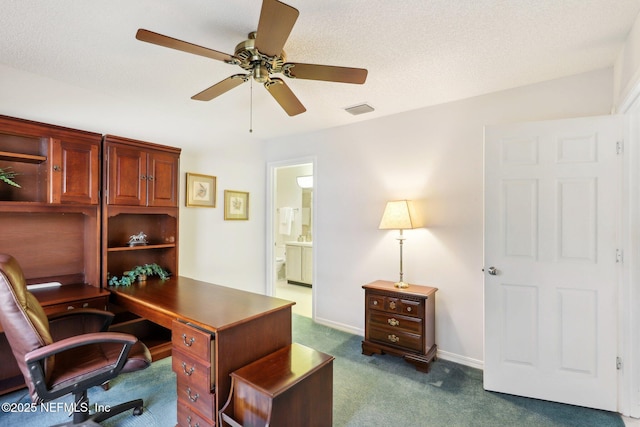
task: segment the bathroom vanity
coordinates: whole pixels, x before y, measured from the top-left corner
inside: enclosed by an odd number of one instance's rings
[[[312,242],[303,242],[291,241],[286,243],[286,278],[288,283],[303,285],[310,287],[312,286],[313,268],[313,247]]]

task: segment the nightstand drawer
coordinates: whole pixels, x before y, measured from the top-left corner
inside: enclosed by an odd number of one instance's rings
[[[173,348],[182,351],[186,354],[202,360],[211,362],[211,344],[212,338],[211,334],[184,323],[174,320],[172,328],[172,342]]]
[[[379,312],[373,309],[370,313],[370,319],[369,319],[371,326],[384,327],[390,330],[397,329],[408,331],[418,334],[422,334],[423,330],[423,324],[422,319],[409,317],[397,314],[391,314],[384,312]]]
[[[422,336],[402,331],[396,329],[386,328],[382,329],[382,328],[371,327],[369,337],[370,340],[379,342],[388,345],[400,348],[414,350],[418,352],[422,350],[423,344]]]
[[[185,382],[193,388],[197,388],[202,390],[206,389],[211,390],[213,387],[213,378],[214,378],[211,367],[208,363],[204,364],[202,360],[193,358],[174,348],[172,354],[172,369],[178,378],[182,378]]]
[[[424,307],[421,301],[417,301],[389,296],[385,296],[377,294],[368,294],[368,308],[385,311],[391,313],[397,313],[409,316],[422,318],[424,314]]]

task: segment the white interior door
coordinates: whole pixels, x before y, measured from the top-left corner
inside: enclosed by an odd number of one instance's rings
[[[621,156],[617,152],[617,143],[622,141],[622,119],[618,115],[488,127],[485,131],[485,341],[484,389],[614,411],[617,407],[617,290],[619,270],[618,257],[621,173]]]

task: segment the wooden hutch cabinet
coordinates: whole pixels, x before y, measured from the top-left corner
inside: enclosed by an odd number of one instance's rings
[[[177,207],[178,201],[178,185],[179,151],[169,147],[108,135],[105,138],[104,155],[107,178],[107,204],[116,205],[161,207]]]
[[[106,284],[111,276],[122,276],[124,272],[141,265],[156,263],[173,275],[178,276],[178,201],[179,163],[180,149],[106,134],[103,140],[102,154],[103,160],[102,247],[102,281]],[[113,304],[110,309],[117,314],[112,330],[135,334],[150,348],[154,360],[171,355],[171,334],[170,330],[120,309]],[[146,236],[147,244],[129,246],[130,236],[143,232]],[[148,281],[159,280],[151,276]]]
[[[14,180],[19,184],[20,188],[0,182],[0,251],[14,256],[20,264],[29,285],[57,282],[57,286],[32,290],[47,314],[80,307],[107,308],[109,292],[102,290],[100,280],[100,215],[99,196],[101,135],[97,134],[24,120],[0,116],[0,168],[11,170],[17,174]],[[0,394],[24,386],[23,378],[9,348],[4,334],[0,334]]]

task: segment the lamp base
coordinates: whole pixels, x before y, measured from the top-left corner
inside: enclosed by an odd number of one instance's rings
[[[408,288],[409,286],[409,284],[405,282],[401,281],[394,283],[394,286],[398,288]]]

